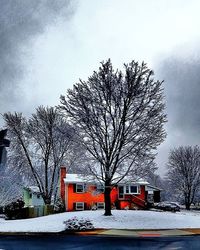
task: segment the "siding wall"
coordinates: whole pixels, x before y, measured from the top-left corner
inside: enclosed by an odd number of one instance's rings
[[[95,186],[91,186],[83,193],[78,193],[74,192],[74,185],[76,184],[67,184],[69,185],[65,187],[69,189],[65,191],[68,193],[67,198],[67,211],[71,211],[74,210],[74,203],[77,202],[82,202],[86,203],[86,209],[90,209],[98,202],[104,202],[104,195],[103,193],[99,194],[96,194],[95,191]],[[111,193],[111,201],[112,203],[116,202],[118,195],[117,188],[113,188],[112,192]]]
[[[44,201],[41,195],[40,194],[38,198],[38,195],[33,193],[32,196],[32,204],[30,205],[37,206],[43,206],[44,205]]]
[[[85,204],[85,209],[90,209],[98,202],[104,202],[104,195],[103,193],[99,194],[95,194],[95,186],[91,186],[83,193],[76,193],[74,189],[74,185],[76,184],[69,184],[65,186],[66,190],[65,191],[67,195],[66,204],[66,209],[67,211],[71,211],[75,210],[74,205],[74,203],[79,202],[84,202]],[[119,209],[123,209],[128,208],[126,207],[132,208],[133,204],[132,203],[133,200],[137,205],[137,203],[140,205],[144,204],[144,203],[136,198],[137,197],[140,199],[145,200],[145,186],[140,186],[140,194],[136,195],[135,199],[133,196],[129,195],[124,195],[124,199],[118,200],[118,188],[116,187],[112,189],[111,194],[111,203],[115,204],[115,206],[118,202],[118,207]]]

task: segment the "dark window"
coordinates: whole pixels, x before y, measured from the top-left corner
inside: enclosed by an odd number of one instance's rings
[[[105,209],[105,203],[103,202],[98,202],[97,205],[97,209]]]
[[[82,184],[76,184],[76,192],[79,193],[83,193],[84,191],[84,185]]]
[[[76,210],[84,210],[84,202],[76,202]]]
[[[126,193],[129,193],[129,186],[126,186]]]
[[[39,193],[37,196],[38,200],[40,197]]]
[[[29,197],[32,198],[32,193],[31,194],[30,192]]]
[[[130,186],[130,192],[133,193],[138,193],[138,187],[136,186]]]

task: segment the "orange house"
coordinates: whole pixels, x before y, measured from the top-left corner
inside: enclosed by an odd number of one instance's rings
[[[84,176],[76,174],[66,174],[66,167],[61,167],[60,182],[60,192],[61,198],[65,205],[67,211],[98,209],[104,209],[104,201],[103,186],[90,177],[86,178]],[[146,191],[147,187],[149,183],[141,179],[133,183],[131,180],[123,183],[120,182],[117,186],[113,187],[111,194],[111,200],[113,208],[120,209],[143,209],[147,206],[148,191]]]

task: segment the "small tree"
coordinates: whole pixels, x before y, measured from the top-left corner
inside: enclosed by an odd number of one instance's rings
[[[193,202],[198,191],[199,191],[200,185],[200,148],[197,146],[184,146],[186,147],[181,146],[171,151],[169,156],[168,167],[168,171],[167,176],[173,189],[173,192],[176,192],[183,197],[184,197],[185,205],[186,209],[189,210],[191,205]]]
[[[99,180],[104,182],[105,188],[104,196],[105,200],[105,215],[111,215],[111,202],[110,195],[112,187],[124,178],[128,174],[143,175],[146,169],[151,167],[155,155],[153,151],[163,140],[165,136],[163,125],[166,120],[166,116],[164,112],[162,82],[153,80],[153,71],[147,68],[145,63],[139,64],[133,60],[130,64],[124,65],[125,69],[124,73],[118,70],[114,71],[110,60],[102,62],[98,72],[95,71],[88,79],[88,81],[81,81],[73,86],[73,90],[68,89],[66,97],[61,96],[61,109],[67,116],[70,123],[76,128],[80,143],[85,147],[88,153],[88,157],[93,163],[88,166],[91,173]]]
[[[41,193],[42,193],[45,204],[50,204],[53,196],[56,190],[58,181],[60,166],[66,162],[73,149],[74,129],[65,121],[56,108],[48,107],[46,108],[41,106],[36,109],[36,113],[33,114],[30,119],[26,119],[21,113],[5,113],[4,117],[6,125],[9,130],[10,136],[12,142],[8,159],[9,165],[11,167],[17,168],[22,177],[27,184],[33,184],[38,186]]]

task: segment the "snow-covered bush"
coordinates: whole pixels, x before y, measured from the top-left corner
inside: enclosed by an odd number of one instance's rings
[[[65,230],[76,231],[82,231],[94,229],[94,227],[91,221],[88,219],[80,218],[79,220],[77,217],[73,217],[73,218],[67,220],[63,222],[65,225]]]

